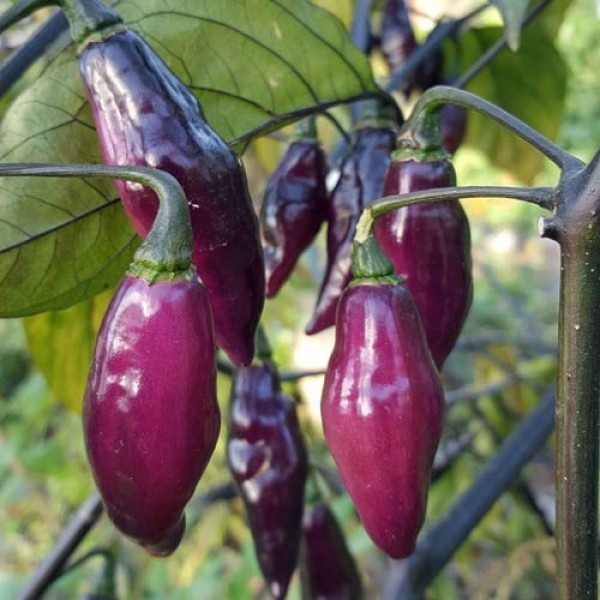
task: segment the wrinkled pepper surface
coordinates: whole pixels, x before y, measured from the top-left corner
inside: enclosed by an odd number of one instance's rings
[[[335,324],[335,314],[340,294],[352,279],[351,259],[352,253],[352,244],[357,223],[363,208],[375,199],[382,196],[385,176],[390,160],[391,153],[395,147],[396,129],[392,121],[383,119],[373,122],[371,117],[367,116],[364,121],[359,122],[353,134],[353,144],[349,153],[342,164],[340,179],[329,197],[327,205],[327,262],[324,276],[312,318],[306,329],[307,334],[315,334]]]
[[[438,373],[428,348],[418,311],[408,289],[393,273],[392,267],[378,251],[383,269],[355,269],[355,279],[341,296],[336,321],[336,343],[326,371],[321,407],[325,439],[364,527],[373,542],[392,558],[402,558],[411,554],[425,516],[428,488],[434,456],[441,436],[444,398]]]
[[[363,597],[360,578],[356,565],[347,547],[344,534],[331,511],[326,504],[320,502],[312,506],[306,507],[303,519],[303,541],[301,553],[300,569],[302,585],[302,600],[361,600]]]
[[[303,495],[307,474],[307,457],[293,401],[282,394],[277,372],[272,365],[266,363],[239,370],[234,378],[231,402],[227,451],[228,464],[245,506],[259,564],[272,596],[277,599],[284,598],[297,561],[301,531]]]
[[[261,211],[261,220],[266,276],[266,294],[269,298],[274,296],[289,277],[300,255],[311,244],[325,219],[327,194],[326,187],[327,161],[314,130],[309,129],[304,135],[290,144],[268,182]]]
[[[431,353],[439,369],[453,349],[469,311],[473,295],[470,231],[468,219],[458,200],[448,200],[439,202],[408,205],[376,219],[374,230],[376,238],[381,248],[393,264],[396,273],[406,278],[406,284],[413,296],[422,319]],[[420,161],[409,158],[394,159],[387,174],[384,195],[393,195],[455,185],[456,179],[453,166],[447,158],[437,158],[435,154],[433,159]]]
[[[246,365],[252,361],[254,335],[264,302],[264,265],[257,220],[248,191],[243,166],[231,149],[209,126],[195,97],[135,32],[121,29],[104,34],[102,41],[92,38],[79,54],[79,65],[97,130],[104,162],[113,165],[138,165],[156,167],[175,175],[184,189],[188,201],[194,235],[193,262],[209,291],[215,322],[217,343],[236,365]],[[139,234],[145,237],[157,212],[157,198],[153,191],[137,184],[116,182],[126,212]]]

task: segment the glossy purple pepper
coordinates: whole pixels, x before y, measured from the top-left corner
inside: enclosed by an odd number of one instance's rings
[[[293,401],[282,394],[277,373],[274,367],[266,363],[261,366],[254,365],[238,371],[234,378],[231,403],[227,449],[228,464],[246,508],[258,561],[272,597],[276,599],[284,598],[297,561],[300,538],[304,487],[307,475],[307,457]]]
[[[392,558],[404,558],[412,552],[425,516],[428,489],[434,457],[441,436],[444,399],[439,376],[428,349],[419,314],[408,289],[395,276],[377,273],[355,279],[341,296],[336,321],[336,342],[326,372],[321,407],[325,439],[366,531],[375,544]]]
[[[312,318],[306,329],[307,334],[314,334],[334,325],[339,296],[352,279],[351,259],[352,255],[352,244],[357,223],[363,208],[373,200],[383,195],[383,186],[392,151],[395,147],[396,132],[391,123],[388,125],[370,126],[359,126],[354,133],[354,143],[350,152],[342,164],[340,178],[327,203],[327,265]]]
[[[192,271],[190,276],[150,285],[143,279],[128,274],[122,281],[106,313],[99,333],[84,400],[83,423],[87,453],[94,477],[108,515],[118,529],[141,545],[152,555],[167,556],[178,546],[185,528],[184,510],[215,448],[220,426],[220,414],[217,402],[214,331],[208,292]]]
[[[326,504],[320,502],[313,506],[306,507],[303,518],[303,540],[300,564],[303,600],[361,600],[363,597],[360,578],[356,565],[347,547],[344,535],[334,516]]]
[[[302,138],[292,142],[288,147],[267,185],[261,212],[261,221],[266,274],[266,294],[269,298],[274,296],[289,277],[300,255],[313,241],[325,217],[327,195],[325,182],[327,167],[325,155],[316,138]]]
[[[414,204],[391,212],[377,219],[374,228],[375,236],[381,248],[393,264],[396,272],[406,278],[406,284],[411,292],[419,310],[433,358],[440,369],[455,344],[471,306],[473,293],[470,234],[468,219],[458,200],[447,200],[442,202]],[[454,169],[450,161],[445,159],[423,161],[397,159],[393,161],[386,177],[385,195],[393,195],[455,185],[456,179]]]
[[[169,172],[179,180],[188,200],[194,237],[193,262],[209,291],[215,322],[217,344],[237,366],[249,364],[253,356],[253,339],[264,302],[264,266],[257,220],[248,191],[243,166],[229,147],[209,126],[195,97],[137,34],[129,30],[119,30],[86,45],[79,57],[80,68],[96,126],[104,162],[113,165],[139,165],[155,167]],[[137,231],[144,237],[152,225],[157,208],[157,196],[149,189],[137,184],[116,182],[126,211]]]
[[[408,58],[418,47],[410,21],[407,8],[404,0],[387,0],[384,7],[380,31],[380,48],[392,72],[396,71],[404,66]],[[409,95],[414,85],[414,74],[403,85],[403,92]]]

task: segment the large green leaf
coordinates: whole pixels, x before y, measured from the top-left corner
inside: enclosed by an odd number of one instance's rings
[[[518,53],[504,51],[468,85],[469,90],[497,104],[521,119],[549,138],[554,139],[558,132],[566,88],[566,69],[563,61],[544,27],[532,25],[524,33]],[[543,158],[541,154],[515,135],[489,119],[473,112],[469,118],[467,143],[483,151],[499,166],[509,171],[517,178],[527,184],[531,183],[541,166]],[[464,70],[502,35],[499,27],[472,30],[461,39],[461,60]]]
[[[80,412],[86,379],[93,353],[96,337],[104,314],[114,291],[109,290],[91,299],[77,304],[65,310],[47,312],[27,318],[24,322],[30,350],[35,363],[45,376],[51,389],[60,401],[73,411]]]
[[[351,44],[342,24],[331,14],[305,0],[144,0],[123,0],[117,4],[123,18],[144,35],[157,52],[199,98],[208,120],[223,137],[233,143],[242,143],[256,135],[282,125],[306,111],[377,91],[366,58]],[[110,182],[22,179],[0,180],[0,317],[17,316],[70,306],[114,284],[129,262],[136,239],[117,202]],[[99,152],[91,117],[79,78],[75,57],[71,47],[47,68],[40,78],[15,100],[0,126],[0,162],[100,162]]]

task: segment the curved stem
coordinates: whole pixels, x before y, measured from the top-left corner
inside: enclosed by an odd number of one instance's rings
[[[544,187],[528,187],[476,186],[465,186],[461,187],[453,187],[437,188],[416,192],[384,197],[374,201],[364,209],[356,228],[355,240],[362,243],[366,240],[370,233],[374,219],[396,209],[413,204],[425,202],[434,202],[451,199],[493,197],[511,198],[534,204],[544,209],[550,210],[554,209],[554,188]]]
[[[57,0],[20,0],[3,13],[0,16],[0,34],[4,31],[21,20],[27,17],[36,11],[42,8],[59,4]]]
[[[192,244],[192,234],[189,213],[184,192],[179,183],[173,176],[160,170],[144,167],[128,167],[97,165],[72,165],[29,163],[15,163],[11,164],[0,164],[0,177],[30,176],[39,177],[90,177],[108,179],[118,179],[135,182],[151,188],[158,195],[159,207],[153,226],[135,255],[135,263],[158,272],[171,272],[187,270],[191,264]]]
[[[472,109],[495,120],[536,148],[561,168],[577,164],[583,166],[582,162],[522,121],[494,104],[472,93],[445,86],[436,86],[426,91],[417,102],[409,119],[405,125],[404,130],[418,128],[423,111],[430,110],[447,103],[454,104]]]

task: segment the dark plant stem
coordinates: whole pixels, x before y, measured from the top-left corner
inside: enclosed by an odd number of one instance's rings
[[[47,20],[25,43],[12,53],[8,59],[0,66],[0,97],[2,97],[23,75],[28,68],[47,51],[60,35],[68,30],[68,22],[63,12],[59,10]]]
[[[418,135],[420,126],[423,122],[427,112],[445,104],[454,104],[474,110],[494,120],[523,139],[537,149],[561,168],[582,167],[583,163],[575,157],[522,121],[494,104],[474,94],[446,86],[436,86],[428,90],[421,96],[403,130],[408,132],[413,131]]]
[[[454,36],[468,22],[484,10],[490,6],[486,3],[476,8],[460,19],[448,21],[439,25],[430,35],[426,43],[417,48],[408,58],[402,67],[393,73],[384,88],[388,92],[394,91],[405,82],[420,65],[426,61],[429,57],[443,42],[446,38]]]
[[[81,542],[97,522],[103,510],[99,495],[95,491],[78,510],[73,518],[64,529],[55,546],[40,565],[19,595],[17,600],[36,600],[42,597],[44,592],[59,576],[68,560]]]
[[[523,467],[543,445],[553,428],[554,414],[554,393],[546,393],[538,406],[528,415],[522,421],[490,460],[468,490],[464,493],[460,497],[441,519],[433,525],[419,541],[415,551],[411,557],[396,564],[392,569],[385,583],[383,595],[384,600],[401,600],[421,598],[424,591],[451,558],[454,553],[505,490],[511,485]]]
[[[472,64],[470,68],[457,79],[451,83],[451,87],[463,88],[477,75],[504,49],[508,47],[508,43],[505,35],[487,50]],[[523,21],[522,27],[525,27],[532,23],[543,10],[550,4],[551,0],[542,0],[528,12]]]
[[[556,415],[557,439],[557,457],[556,480],[557,512],[556,536],[557,544],[558,600],[596,600],[598,591],[597,577],[598,563],[597,534],[598,499],[600,366],[600,319],[597,311],[600,301],[600,152],[585,170],[563,172],[559,188],[560,194],[556,215],[541,221],[541,234],[557,241],[561,249],[561,265],[558,364],[558,391]]]

